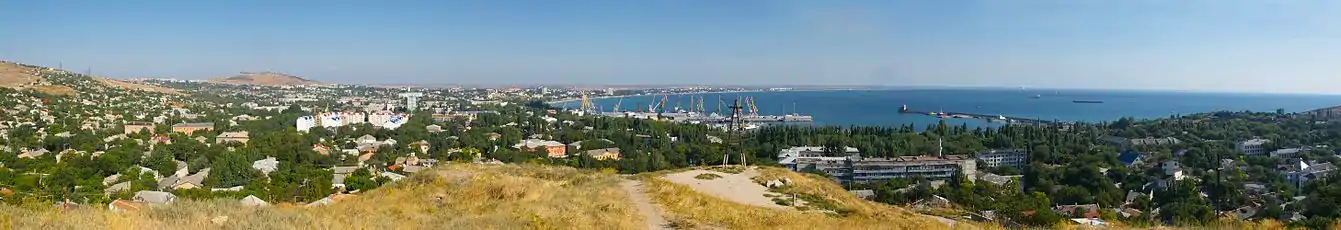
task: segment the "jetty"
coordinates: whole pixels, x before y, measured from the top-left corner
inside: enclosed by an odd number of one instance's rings
[[[920,114],[937,117],[944,118],[975,119],[982,119],[991,122],[1014,124],[1055,124],[1061,122],[1036,119],[1032,118],[1005,116],[1001,115],[991,115],[974,113],[960,112],[947,112],[943,111],[939,112],[925,111],[921,111],[909,109],[907,105],[902,105],[900,109],[900,113],[909,114]]]

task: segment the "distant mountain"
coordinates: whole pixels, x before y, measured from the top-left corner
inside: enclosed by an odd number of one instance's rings
[[[0,87],[17,89],[21,90],[31,89],[50,94],[63,95],[77,95],[81,93],[98,93],[107,90],[132,90],[179,95],[186,95],[178,90],[173,89],[106,78],[89,76],[59,69],[18,63],[6,61],[0,61]]]
[[[261,85],[274,86],[297,85],[320,85],[324,83],[309,80],[299,77],[282,73],[272,72],[243,72],[233,76],[210,79],[209,81],[213,83],[243,85]]]

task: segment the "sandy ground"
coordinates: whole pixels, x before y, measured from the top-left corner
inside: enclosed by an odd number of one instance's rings
[[[641,182],[633,180],[626,180],[621,183],[621,187],[629,194],[631,199],[636,205],[638,209],[643,215],[647,224],[647,229],[653,229],[657,230],[664,229],[673,229],[668,227],[670,224],[665,218],[661,216],[661,212],[645,195]]]
[[[757,176],[758,172],[753,169],[749,169],[739,174],[733,174],[707,170],[695,170],[666,175],[664,178],[671,182],[688,186],[699,192],[707,194],[727,200],[745,204],[769,208],[786,209],[790,209],[790,207],[779,205],[773,202],[771,198],[765,196],[765,194],[779,195],[768,191],[767,187],[753,182],[751,178]],[[715,174],[723,177],[718,179],[708,180],[702,180],[694,177],[704,173]]]

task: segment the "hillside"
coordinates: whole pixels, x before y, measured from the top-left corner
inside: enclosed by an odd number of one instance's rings
[[[94,229],[637,229],[644,225],[635,208],[619,185],[620,179],[614,175],[563,167],[541,166],[450,164],[416,174],[399,182],[358,195],[346,195],[331,205],[279,204],[261,207],[245,207],[236,199],[220,199],[205,201],[178,200],[171,205],[144,208],[136,212],[109,212],[104,205],[77,208],[67,211],[56,210],[45,203],[36,208],[0,205],[0,213],[7,217],[0,221],[0,229]]]
[[[702,167],[641,175],[639,179],[648,183],[648,194],[655,202],[666,210],[667,217],[677,228],[700,229],[974,229],[983,228],[970,223],[954,223],[919,214],[897,207],[861,199],[851,194],[829,179],[810,175],[805,175],[774,167],[756,167],[748,169],[740,167]],[[772,180],[792,181],[784,185],[770,188],[762,186]]]
[[[309,80],[299,77],[282,73],[270,72],[242,72],[237,75],[226,77],[215,78],[209,80],[210,82],[224,84],[247,85],[282,86],[307,85],[319,85],[323,83]]]
[[[33,89],[44,93],[58,95],[77,95],[81,92],[88,90],[110,89],[119,90],[131,90],[178,95],[186,95],[174,89],[128,82],[100,77],[85,76],[67,71],[53,68],[21,64],[7,61],[0,61],[0,87],[19,89]]]
[[[412,176],[394,184],[357,195],[344,195],[331,205],[278,204],[261,207],[244,207],[236,198],[199,201],[180,199],[173,204],[126,212],[107,211],[105,205],[76,207],[68,210],[59,210],[48,205],[37,205],[30,207],[0,206],[0,214],[10,217],[0,223],[0,228],[31,229],[379,229],[642,229],[663,215],[669,224],[665,228],[693,229],[949,229],[947,225],[930,218],[898,208],[858,199],[825,179],[809,177],[776,168],[760,168],[758,179],[793,178],[786,191],[804,194],[814,208],[802,209],[763,208],[725,200],[658,178],[671,172],[642,174],[633,177],[636,181],[608,173],[557,166],[448,164]],[[645,183],[645,190],[629,190],[629,183]],[[648,213],[649,204],[659,209],[665,212]]]

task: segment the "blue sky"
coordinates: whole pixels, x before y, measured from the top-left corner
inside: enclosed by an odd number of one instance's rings
[[[247,71],[281,71],[325,82],[362,83],[575,84],[806,84],[916,86],[977,86],[1333,93],[1341,90],[1341,1],[1100,1],[1096,0],[1042,1],[938,1],[890,0],[868,1],[753,0],[397,1],[132,1],[47,1],[0,1],[0,59],[79,70],[91,68],[95,74],[122,78],[147,76],[200,79]]]

